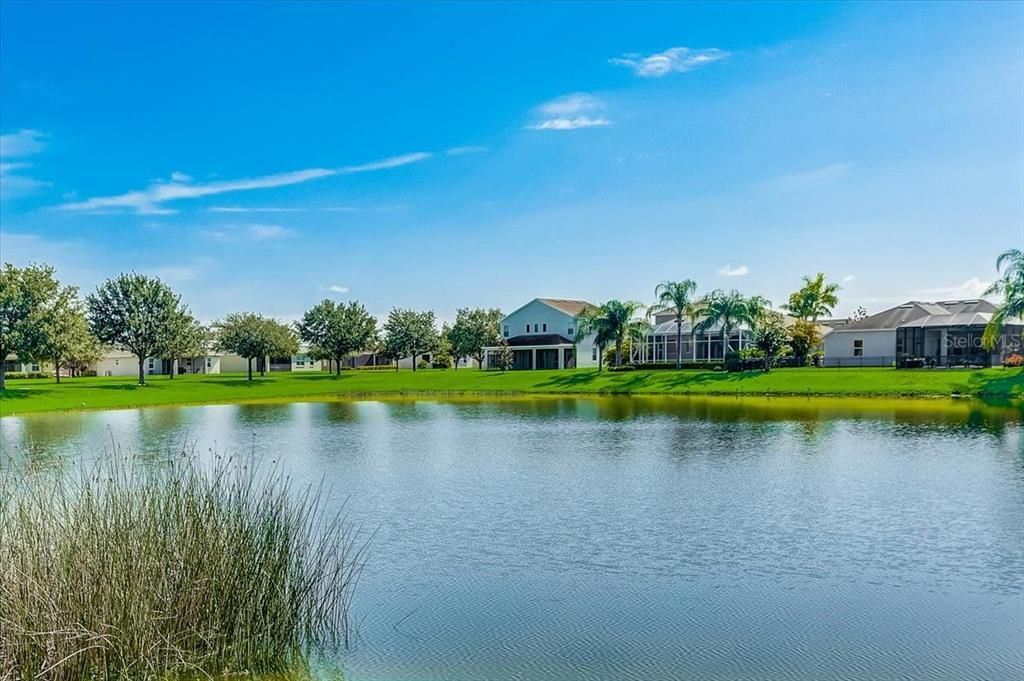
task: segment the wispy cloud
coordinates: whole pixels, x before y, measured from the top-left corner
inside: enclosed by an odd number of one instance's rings
[[[329,291],[341,294],[345,294],[349,292],[349,288],[344,286],[336,285],[332,285],[327,287]]]
[[[238,214],[253,213],[287,213],[310,212],[347,213],[381,212],[398,210],[409,206],[402,204],[388,204],[386,205],[364,207],[360,206],[347,206],[343,205],[335,206],[313,207],[253,206],[213,206],[206,208],[207,212],[216,213]]]
[[[662,52],[645,55],[637,53],[628,53],[608,61],[612,64],[627,67],[640,77],[661,77],[674,73],[686,72],[727,58],[729,53],[717,48],[701,49],[694,49],[683,47],[673,47]]]
[[[185,263],[163,265],[144,269],[143,273],[157,277],[171,284],[180,283],[197,279],[211,266],[216,262],[210,257],[200,257]]]
[[[836,162],[805,170],[781,174],[758,182],[753,185],[756,189],[774,192],[783,192],[813,189],[825,184],[833,182],[847,175],[853,164],[849,162]]]
[[[455,147],[451,147],[445,151],[446,155],[455,156],[487,152],[489,149],[485,146],[459,146]]]
[[[939,300],[971,299],[981,297],[992,282],[984,281],[975,276],[957,285],[941,287],[921,289],[914,292],[915,296]]]
[[[743,276],[749,273],[749,268],[745,265],[741,265],[734,267],[728,264],[726,264],[718,270],[718,274],[722,276],[731,277]]]
[[[587,93],[573,93],[545,103],[537,107],[535,114],[538,120],[526,127],[530,130],[572,130],[576,129],[607,126],[611,124],[610,120],[603,115],[605,105],[603,101]]]
[[[273,213],[296,212],[304,211],[306,209],[295,207],[248,207],[226,206],[214,206],[207,209],[208,212],[221,213]]]
[[[51,183],[31,177],[21,172],[31,168],[31,163],[21,160],[12,162],[8,159],[19,159],[39,153],[45,149],[44,134],[36,130],[24,129],[16,132],[0,135],[0,202],[29,195],[51,185]]]
[[[40,131],[31,129],[23,129],[16,132],[0,135],[0,157],[6,158],[21,157],[36,154],[45,149],[44,140],[46,136]]]
[[[423,151],[384,159],[365,164],[331,169],[327,168],[314,168],[242,179],[201,183],[181,179],[189,176],[176,172],[169,182],[158,181],[150,184],[147,188],[118,195],[90,198],[83,201],[67,203],[60,206],[60,210],[78,212],[119,211],[127,210],[145,214],[169,214],[177,211],[162,205],[167,202],[184,199],[193,199],[226,193],[289,186],[331,176],[361,173],[394,168],[429,159],[432,155]]]
[[[205,230],[200,233],[204,236],[215,241],[229,242],[240,241],[265,241],[282,239],[291,237],[296,234],[295,230],[278,225],[270,224],[249,223],[238,225],[229,225],[222,228]]]
[[[843,276],[842,282],[844,283],[848,283],[853,282],[856,278],[857,277],[853,274],[849,274],[844,277]]]

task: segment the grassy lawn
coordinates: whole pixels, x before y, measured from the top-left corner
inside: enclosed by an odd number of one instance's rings
[[[611,373],[585,369],[557,371],[485,372],[476,370],[374,371],[346,371],[339,377],[324,373],[297,374],[277,373],[248,382],[243,374],[165,376],[149,377],[147,386],[137,386],[133,377],[114,377],[66,379],[58,386],[53,380],[19,379],[8,381],[8,389],[0,392],[0,415],[61,410],[121,408],[154,405],[326,399],[360,396],[408,394],[470,394],[555,393],[761,395],[765,394],[886,396],[948,396],[954,393],[1000,398],[1024,398],[1024,369],[941,370],[847,369],[779,369],[767,374],[756,372],[737,373],[659,370]]]

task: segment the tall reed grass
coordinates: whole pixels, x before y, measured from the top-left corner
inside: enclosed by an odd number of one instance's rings
[[[94,679],[204,678],[234,673],[271,674],[303,668],[312,652],[346,642],[351,633],[350,604],[364,561],[365,544],[356,544],[356,532],[340,513],[326,514],[320,488],[295,489],[291,479],[279,470],[266,472],[227,457],[205,466],[187,452],[157,464],[117,454],[85,472],[33,471],[0,460],[0,481],[0,679],[72,681]]]

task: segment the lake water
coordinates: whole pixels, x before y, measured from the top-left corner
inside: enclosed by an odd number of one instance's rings
[[[582,679],[1020,679],[1024,673],[1024,431],[1020,407],[986,408],[960,403],[654,398],[547,399],[502,401],[376,401],[185,407],[0,418],[0,444],[5,452],[69,462],[116,446],[142,453],[169,451],[188,441],[203,451],[242,452],[284,463],[295,478],[332,484],[331,505],[347,500],[352,517],[377,531],[356,600],[360,637],[341,663],[349,680]]]

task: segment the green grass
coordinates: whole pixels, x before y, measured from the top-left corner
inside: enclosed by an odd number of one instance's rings
[[[0,651],[0,678],[13,680],[47,679],[52,681],[204,678],[237,673],[300,679],[312,652],[348,640],[348,607],[362,563],[362,549],[354,547],[350,528],[337,516],[324,515],[316,490],[293,490],[281,472],[256,473],[251,465],[225,459],[203,468],[189,455],[172,456],[166,463],[130,459],[114,453],[91,471],[37,470],[13,459],[0,460]]]
[[[822,369],[806,368],[742,373],[660,370],[656,371],[598,372],[592,369],[553,371],[488,372],[476,370],[374,371],[343,371],[340,377],[325,373],[279,373],[255,378],[250,384],[242,374],[200,375],[149,377],[147,386],[137,386],[133,377],[117,377],[65,379],[59,386],[53,380],[21,379],[8,381],[8,389],[0,392],[0,415],[47,411],[124,408],[155,405],[339,399],[349,397],[384,395],[615,394],[801,395],[910,397],[947,396],[955,393],[1004,399],[1024,398],[1024,369],[940,370],[850,369]]]

